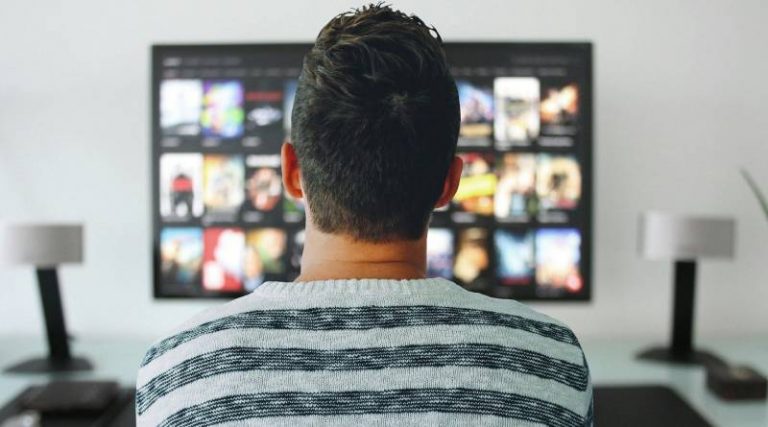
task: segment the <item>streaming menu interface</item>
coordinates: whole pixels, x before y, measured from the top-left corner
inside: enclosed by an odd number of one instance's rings
[[[457,153],[465,163],[460,185],[453,202],[434,213],[427,236],[428,276],[451,279],[471,290],[506,299],[582,300],[590,298],[591,142],[591,47],[587,44],[466,44],[447,44],[446,49],[459,93],[461,122]],[[156,46],[153,50],[153,199],[155,294],[159,297],[232,297],[249,293],[268,280],[293,280],[299,273],[304,240],[304,204],[285,193],[281,183],[280,148],[290,135],[291,114],[302,58],[310,45],[237,45],[229,46]]]

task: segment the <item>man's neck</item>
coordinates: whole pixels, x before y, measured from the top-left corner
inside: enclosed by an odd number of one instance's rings
[[[347,236],[324,233],[308,226],[302,259],[301,275],[295,280],[298,282],[339,279],[362,279],[366,278],[387,279],[416,279],[426,277],[426,237],[413,241],[404,240],[384,243],[375,243],[353,240]]]

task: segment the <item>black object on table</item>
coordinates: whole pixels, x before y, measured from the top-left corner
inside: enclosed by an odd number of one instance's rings
[[[753,368],[746,366],[714,366],[707,369],[706,383],[709,390],[722,399],[730,401],[765,401],[768,397],[768,379]]]
[[[56,381],[49,384],[29,387],[0,410],[0,424],[23,414],[39,418],[41,427],[135,427],[135,393],[133,389],[120,389],[116,382],[94,381]]]
[[[594,388],[594,417],[596,426],[625,427],[712,427],[709,423],[689,405],[673,390],[668,387],[659,385],[646,385],[642,386],[600,386]]]

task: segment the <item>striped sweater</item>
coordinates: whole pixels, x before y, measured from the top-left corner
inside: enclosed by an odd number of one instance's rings
[[[462,426],[488,425],[511,426],[583,426],[592,424],[592,391],[585,357],[574,334],[563,324],[513,301],[496,299],[470,292],[445,279],[415,280],[344,280],[298,283],[269,282],[251,294],[205,312],[183,325],[175,334],[154,344],[143,359],[137,382],[136,408],[138,426],[241,426],[248,425],[283,426],[329,425]]]

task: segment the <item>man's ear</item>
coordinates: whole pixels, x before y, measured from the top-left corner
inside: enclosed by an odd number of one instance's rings
[[[287,142],[282,145],[281,152],[282,179],[285,190],[288,194],[297,199],[303,198],[303,190],[301,184],[301,174],[300,168],[293,145]]]
[[[453,158],[453,159],[449,168],[444,184],[442,193],[435,206],[436,209],[444,206],[452,200],[458,188],[463,168],[463,160],[457,156]]]

